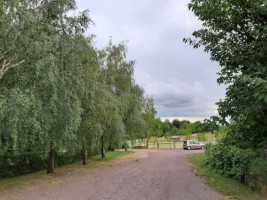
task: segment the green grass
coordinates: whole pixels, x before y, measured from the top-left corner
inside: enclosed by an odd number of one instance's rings
[[[263,199],[262,197],[254,192],[248,187],[244,185],[239,182],[232,179],[219,174],[211,169],[207,166],[205,165],[206,161],[206,157],[204,153],[200,154],[195,154],[188,156],[188,160],[192,165],[193,163],[192,170],[197,176],[201,176],[205,177],[206,181],[207,184],[216,191],[224,195],[231,197],[232,199],[245,200],[255,200],[259,200]]]
[[[90,158],[90,160],[95,161],[100,161],[107,160],[105,161],[111,160],[117,157],[123,155],[125,155],[130,154],[135,152],[129,151],[113,151],[111,152],[106,152],[106,156],[103,160],[101,156],[102,155],[96,155]]]
[[[4,189],[12,188],[13,187],[22,185],[28,183],[32,180],[34,180],[43,179],[46,172],[47,171],[44,170],[30,174],[24,175],[18,177],[14,177],[2,179],[0,179],[0,192],[3,188]]]
[[[110,152],[106,152],[106,158],[102,159],[100,155],[93,156],[89,158],[88,159],[88,164],[84,166],[83,164],[82,166],[82,161],[79,161],[75,163],[63,166],[57,167],[56,167],[54,171],[55,171],[54,175],[48,175],[45,170],[44,170],[29,174],[16,177],[7,178],[3,179],[0,179],[0,191],[14,187],[20,186],[34,182],[43,181],[53,181],[53,177],[60,176],[65,174],[72,173],[74,170],[88,168],[94,168],[99,167],[95,165],[96,161],[97,163],[101,164],[101,161],[110,161],[116,158],[117,157],[134,153],[134,152],[127,151],[129,152],[121,151],[114,151]]]

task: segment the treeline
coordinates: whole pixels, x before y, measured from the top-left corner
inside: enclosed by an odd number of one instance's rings
[[[154,127],[153,136],[160,137],[166,137],[178,135],[185,135],[189,136],[194,133],[204,133],[208,132],[217,134],[219,131],[224,132],[225,127],[217,125],[215,126],[211,126],[211,123],[205,120],[204,121],[204,122],[197,121],[193,123],[187,120],[182,120],[174,119],[171,123],[168,119],[163,122],[159,119],[155,119],[154,123]]]
[[[153,99],[144,95],[144,90],[136,84],[133,76],[135,62],[126,60],[127,48],[125,42],[115,45],[110,41],[106,48],[99,50],[94,47],[93,36],[86,37],[84,33],[92,22],[86,10],[75,16],[68,14],[77,8],[74,0],[58,0],[54,1],[33,0],[27,1],[13,0],[3,1],[0,5],[0,129],[0,154],[1,176],[7,176],[7,167],[13,168],[18,165],[25,165],[26,170],[18,173],[30,172],[38,169],[29,169],[32,165],[31,160],[42,162],[42,166],[47,168],[47,173],[53,173],[55,161],[55,156],[62,155],[60,163],[65,164],[83,158],[83,164],[86,164],[87,156],[99,153],[105,158],[105,151],[121,147],[128,140],[147,137],[156,112],[154,108]],[[76,155],[80,158],[69,159]],[[10,177],[17,173],[9,173]]]

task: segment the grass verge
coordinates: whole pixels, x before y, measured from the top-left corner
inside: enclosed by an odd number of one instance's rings
[[[211,169],[205,164],[206,162],[206,157],[204,153],[200,154],[195,154],[188,156],[187,160],[191,163],[193,173],[198,176],[202,176],[205,177],[207,185],[208,185],[213,189],[218,192],[222,194],[230,197],[230,199],[245,200],[263,200],[263,197],[262,197],[254,192],[248,187],[244,185],[239,182],[232,179],[219,174]]]
[[[47,181],[51,182],[55,176],[60,176],[70,174],[76,170],[81,169],[96,168],[101,167],[101,165],[118,157],[130,154],[132,154],[135,152],[127,151],[128,152],[122,151],[114,151],[110,152],[106,152],[106,156],[103,160],[100,155],[93,156],[89,158],[88,159],[88,164],[84,166],[81,161],[71,164],[63,166],[57,167],[55,169],[55,173],[52,175],[48,175],[45,170],[29,174],[16,177],[7,178],[3,179],[0,179],[0,192],[4,190],[9,189],[15,187],[21,186],[32,183],[33,182],[43,181]]]
[[[103,159],[102,159],[100,154],[89,158],[89,160],[94,161],[104,161],[102,160],[108,161],[113,159],[119,156],[130,154],[135,152],[129,151],[111,151],[113,152],[108,152],[106,153],[106,157]]]

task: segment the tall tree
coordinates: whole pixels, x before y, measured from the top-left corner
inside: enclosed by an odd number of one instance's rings
[[[153,98],[148,96],[147,95],[144,99],[143,108],[143,117],[145,121],[147,126],[146,135],[147,141],[146,148],[148,148],[149,138],[154,126],[154,121],[156,113],[154,106]]]
[[[181,121],[180,121],[176,119],[175,118],[172,122],[172,125],[179,129],[181,125]]]
[[[113,139],[109,137],[112,132],[108,132],[107,128],[118,131],[117,134],[125,135],[125,126],[123,122],[124,114],[128,106],[129,102],[129,94],[132,84],[132,80],[133,68],[134,62],[130,61],[129,63],[125,61],[127,49],[125,43],[123,42],[117,45],[113,45],[111,40],[107,47],[102,50],[98,52],[98,58],[100,66],[100,81],[110,95],[109,94],[110,99],[108,102],[113,109],[112,112],[108,113],[105,112],[105,114],[111,116],[102,122],[103,131],[102,140],[102,157],[105,157],[105,146],[104,148],[106,138]],[[121,139],[121,137],[112,137],[117,139]]]
[[[23,137],[33,136],[37,137],[33,141],[41,142],[42,146],[49,149],[49,160],[47,172],[53,174],[55,150],[60,150],[65,149],[66,144],[73,145],[68,141],[76,139],[75,131],[79,126],[80,121],[81,107],[77,92],[80,88],[81,72],[80,67],[82,61],[77,59],[81,49],[79,45],[81,41],[82,35],[88,26],[90,20],[86,11],[82,13],[77,17],[71,17],[67,15],[68,11],[75,9],[75,1],[71,0],[45,1],[38,0],[34,1],[5,1],[1,4],[3,13],[8,20],[9,27],[5,24],[6,28],[4,33],[1,32],[1,41],[4,40],[1,51],[5,54],[3,62],[14,60],[14,63],[21,63],[22,67],[14,70],[12,76],[6,76],[2,78],[2,91],[8,95],[8,93],[19,95],[28,94],[30,104],[26,113],[32,121],[26,118],[26,123],[17,120],[13,127],[12,134],[17,136],[21,133]],[[1,120],[9,121],[9,111],[7,116]],[[27,125],[26,130],[20,127]],[[23,120],[22,115],[17,118]],[[20,108],[17,113],[24,110]],[[28,96],[24,95],[23,100]],[[30,145],[26,145],[28,149]]]
[[[123,119],[125,126],[126,129],[125,134],[125,141],[124,148],[125,146],[125,151],[127,151],[127,140],[132,140],[138,138],[139,135],[136,133],[140,133],[143,132],[145,123],[143,118],[141,115],[143,99],[143,96],[144,92],[142,88],[137,85],[134,85],[131,89],[131,90],[128,97],[128,105],[124,113],[124,119]]]
[[[81,102],[82,111],[81,116],[81,122],[78,130],[79,140],[81,141],[83,148],[82,153],[83,151],[83,164],[87,165],[88,145],[94,142],[95,134],[100,133],[97,131],[92,131],[91,127],[95,121],[94,115],[94,111],[95,101],[97,101],[95,94],[97,86],[96,84],[97,78],[97,71],[99,66],[97,62],[97,56],[95,51],[91,44],[91,39],[89,38],[80,37],[80,42],[76,41],[77,46],[78,45],[77,49],[81,49],[75,60],[78,63],[80,63],[81,71],[80,88],[77,95]]]
[[[229,85],[226,94],[226,98],[217,103],[219,113],[221,118],[220,123],[227,124],[227,118],[230,118],[231,124],[231,130],[227,136],[231,137],[225,140],[243,148],[250,147],[255,147],[259,144],[263,145],[267,142],[266,132],[267,117],[265,113],[267,112],[267,79],[267,63],[266,56],[267,52],[266,23],[267,16],[265,0],[242,1],[223,0],[209,0],[205,1],[201,0],[192,0],[189,7],[199,19],[203,21],[203,28],[192,34],[199,40],[185,39],[185,42],[188,42],[196,48],[204,46],[204,52],[210,52],[211,56],[211,60],[219,62],[222,68],[219,74],[218,83]]]

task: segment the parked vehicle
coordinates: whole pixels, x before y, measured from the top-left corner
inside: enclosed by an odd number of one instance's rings
[[[185,140],[183,144],[183,146],[184,150],[199,149],[204,149],[204,144],[199,142],[195,140]]]

